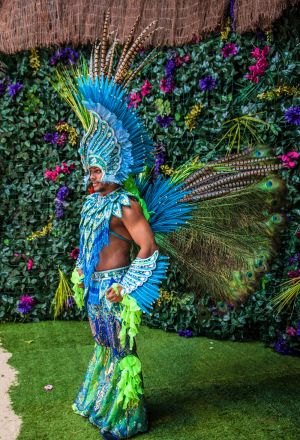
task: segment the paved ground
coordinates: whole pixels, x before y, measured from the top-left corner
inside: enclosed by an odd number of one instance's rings
[[[11,354],[6,351],[0,345],[0,415],[0,440],[12,440],[16,439],[19,433],[21,425],[21,420],[14,412],[12,408],[11,401],[9,397],[8,391],[11,385],[17,385],[17,377],[16,370],[8,364]]]

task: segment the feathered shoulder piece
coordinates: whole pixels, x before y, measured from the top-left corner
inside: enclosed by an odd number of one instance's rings
[[[155,30],[153,21],[134,41],[133,37],[137,24],[137,20],[133,27],[122,50],[118,61],[115,56],[117,44],[116,34],[109,48],[109,35],[108,31],[110,15],[108,10],[105,18],[101,42],[94,43],[89,65],[83,60],[80,66],[75,69],[67,69],[58,73],[59,83],[55,88],[72,108],[82,123],[85,130],[85,134],[81,142],[79,151],[85,171],[93,166],[102,168],[102,182],[124,183],[130,174],[134,175],[140,173],[146,164],[151,165],[151,158],[152,144],[140,118],[134,110],[128,108],[126,97],[127,93],[126,88],[130,82],[134,78],[144,65],[153,59],[153,51],[148,55],[141,64],[131,71],[129,69],[138,51]]]

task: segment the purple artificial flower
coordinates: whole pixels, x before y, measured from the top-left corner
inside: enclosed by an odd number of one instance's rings
[[[34,302],[34,298],[28,295],[22,295],[20,298],[19,302],[18,300],[17,311],[20,313],[24,315],[29,313],[32,310]]]
[[[57,143],[59,139],[59,133],[57,132],[53,133],[47,133],[44,135],[44,139],[45,141],[53,144],[57,144]]]
[[[213,90],[216,86],[216,79],[214,79],[210,74],[199,81],[199,86],[201,90],[205,91],[209,91]]]
[[[300,261],[300,252],[297,252],[297,253],[290,257],[289,259],[289,263],[290,265],[299,263]]]
[[[274,350],[279,353],[286,355],[288,355],[292,354],[292,351],[289,345],[288,341],[287,341],[282,338],[279,341],[274,344]]]
[[[300,321],[297,323],[296,336],[300,336]]]
[[[24,85],[19,82],[15,82],[17,83],[11,84],[9,85],[8,90],[10,96],[12,97],[16,96],[23,87],[23,86]]]
[[[230,56],[238,54],[237,53],[237,45],[236,47],[235,43],[227,43],[221,50],[223,57],[226,58]]]
[[[5,94],[7,88],[7,84],[4,82],[0,82],[0,96],[4,95],[4,92]]]
[[[60,219],[64,216],[64,212],[63,207],[64,207],[63,202],[59,201],[56,201],[55,204],[55,214],[56,218]]]
[[[66,301],[66,305],[68,308],[72,308],[74,304],[74,298],[72,296],[68,296],[67,300]]]
[[[51,66],[55,66],[58,62],[62,62],[65,64],[75,64],[78,58],[78,53],[71,48],[67,47],[57,51],[54,56],[51,57],[49,62]]]
[[[32,306],[31,306],[27,304],[20,304],[20,302],[17,306],[17,311],[20,313],[24,315],[29,313],[32,309]]]
[[[186,338],[191,337],[193,336],[193,332],[192,331],[187,329],[188,330],[179,330],[178,333],[179,336],[186,337]]]
[[[64,199],[68,196],[69,192],[69,188],[68,187],[64,185],[65,186],[60,187],[57,194],[57,200],[60,201],[64,201]]]
[[[165,75],[168,77],[172,76],[176,68],[176,64],[174,60],[173,59],[169,59],[166,64],[165,67]]]
[[[165,128],[169,127],[169,126],[172,122],[173,121],[173,117],[169,116],[163,116],[159,115],[156,117],[156,121],[161,127]]]
[[[63,217],[64,213],[64,208],[65,204],[64,201],[66,197],[67,197],[69,193],[69,189],[67,186],[63,185],[63,186],[59,188],[55,201],[55,213],[56,217],[60,219]]]
[[[300,124],[300,106],[291,106],[293,107],[289,107],[285,112],[285,121],[291,124],[298,125]]]
[[[166,150],[164,144],[160,142],[155,147],[155,158],[154,173],[154,177],[157,177],[159,173],[161,165],[163,165],[165,161],[166,155]]]

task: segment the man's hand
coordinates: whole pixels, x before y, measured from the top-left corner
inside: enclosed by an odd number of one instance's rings
[[[106,292],[106,298],[111,302],[118,303],[116,302],[121,302],[123,299],[122,295],[120,293],[122,286],[118,284],[115,284],[115,291],[114,288],[111,286]]]
[[[81,275],[82,277],[83,273],[82,269],[77,268],[77,271],[80,277]],[[84,288],[84,284],[83,282],[76,285],[79,287],[80,288]]]

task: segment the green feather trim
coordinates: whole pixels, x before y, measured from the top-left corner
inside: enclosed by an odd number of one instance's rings
[[[117,386],[118,388],[117,403],[119,406],[123,401],[123,409],[126,410],[129,406],[133,406],[139,403],[141,395],[143,394],[142,382],[141,377],[141,362],[136,356],[132,355],[128,355],[119,362],[120,370],[122,371],[120,380]]]
[[[125,295],[121,303],[123,307],[121,314],[122,325],[121,330],[119,334],[120,343],[123,348],[125,348],[126,342],[126,336],[129,335],[130,345],[130,350],[132,350],[135,336],[137,335],[139,326],[141,321],[141,311],[136,301],[133,297],[129,295]]]
[[[84,305],[84,289],[77,285],[81,284],[84,278],[84,274],[80,276],[78,272],[76,267],[75,267],[72,273],[71,277],[71,281],[73,284],[72,291],[73,289],[74,294],[73,296],[77,306],[80,309],[82,309]]]
[[[89,112],[83,104],[82,100],[79,96],[77,80],[79,77],[88,75],[88,67],[86,61],[82,58],[80,63],[78,63],[78,67],[58,68],[56,71],[57,83],[52,82],[52,86],[61,97],[72,109],[81,122],[84,129],[87,131],[90,125],[90,121],[91,117]]]
[[[138,189],[134,181],[134,180],[133,176],[129,176],[123,185],[125,189],[136,197],[142,209],[144,215],[147,221],[149,221],[151,214],[148,210],[145,202],[143,198],[140,197],[140,194]]]

